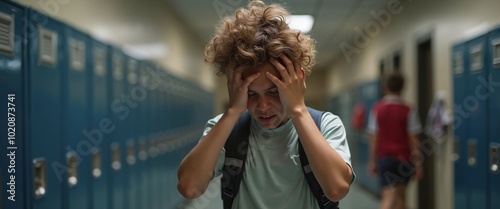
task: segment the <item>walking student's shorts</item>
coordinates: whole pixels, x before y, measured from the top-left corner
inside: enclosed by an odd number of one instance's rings
[[[415,170],[414,166],[410,163],[406,161],[401,161],[396,158],[392,157],[385,157],[378,160],[378,174],[381,187],[390,186],[401,184],[406,185],[409,181]]]

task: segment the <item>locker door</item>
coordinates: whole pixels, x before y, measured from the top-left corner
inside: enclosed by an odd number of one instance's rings
[[[30,150],[26,146],[24,140],[24,132],[25,98],[25,87],[24,78],[26,69],[25,60],[25,47],[23,43],[24,31],[25,10],[15,5],[10,5],[4,2],[0,2],[0,35],[0,70],[0,96],[2,100],[0,103],[0,134],[3,138],[0,141],[0,153],[4,153],[0,159],[1,166],[0,171],[0,208],[26,208],[25,202],[27,201],[25,194],[23,194],[25,187],[23,179],[26,177],[24,173],[25,152]]]
[[[500,208],[500,187],[496,186],[500,184],[500,174],[499,165],[500,151],[499,153],[500,145],[500,126],[499,128],[500,120],[500,76],[500,28],[499,28],[491,32],[487,44],[489,48],[489,58],[487,59],[489,68],[489,75],[488,80],[489,84],[490,102],[489,108],[490,112],[489,128],[490,132],[489,149],[489,172],[490,180],[489,189],[490,207],[491,209]]]
[[[468,69],[470,73],[468,77],[469,83],[466,96],[463,102],[465,111],[470,114],[469,135],[466,139],[467,153],[467,169],[469,170],[467,180],[470,199],[469,208],[487,208],[488,168],[488,128],[487,124],[488,118],[488,98],[485,93],[488,88],[484,88],[484,82],[488,77],[485,60],[486,56],[486,36],[481,36],[468,42],[467,47],[466,55],[469,60],[469,65]]]
[[[115,128],[113,122],[110,118],[108,111],[111,105],[109,101],[110,94],[107,68],[108,56],[108,51],[107,46],[95,40],[90,39],[90,47],[89,66],[91,73],[91,113],[91,121],[89,131],[85,130],[85,135],[94,145],[92,153],[92,179],[91,184],[92,208],[97,209],[108,209],[109,199],[109,183],[111,162],[110,139],[110,134]]]
[[[113,72],[113,79],[109,79],[112,84],[112,91],[111,98],[113,107],[116,107],[118,111],[111,111],[112,119],[117,129],[111,133],[112,139],[111,149],[112,155],[112,165],[111,163],[112,170],[110,179],[112,208],[119,209],[124,209],[125,196],[124,196],[126,185],[125,186],[126,180],[125,176],[126,174],[126,142],[128,130],[126,126],[127,122],[131,120],[131,115],[135,110],[137,104],[131,96],[130,92],[127,88],[123,79],[121,80],[114,79],[114,74],[120,73],[124,74],[124,55],[116,49],[112,49],[111,62],[111,68]]]
[[[32,200],[30,208],[37,209],[50,208],[54,209],[61,208],[62,185],[66,173],[65,160],[62,153],[61,124],[61,74],[63,69],[64,33],[64,28],[63,24],[33,10],[30,10],[30,25],[28,33],[29,46],[30,59],[29,57],[28,81],[29,87],[28,91],[29,111],[30,115],[27,120],[28,141],[26,144],[29,151],[31,165],[26,166],[29,170],[28,175],[28,189],[26,190]]]
[[[64,199],[64,208],[75,209],[87,209],[90,200],[89,193],[90,188],[89,186],[91,170],[90,168],[91,162],[92,147],[96,145],[87,140],[81,130],[88,130],[90,121],[89,114],[89,91],[88,84],[90,76],[89,66],[87,62],[89,54],[89,41],[86,35],[71,28],[66,25],[66,57],[62,80],[63,80],[63,129],[62,127],[65,158],[65,162],[68,169],[65,176],[63,185],[66,191],[63,195]]]
[[[462,113],[461,109],[463,109],[463,102],[466,98],[468,86],[468,82],[467,78],[469,73],[466,69],[468,65],[468,61],[465,57],[465,44],[459,44],[453,47],[452,54],[453,97],[454,115],[454,152],[453,156],[454,164],[454,201],[455,209],[466,209],[468,204],[467,186],[466,153],[466,142],[468,131],[468,121]]]
[[[139,140],[142,128],[141,127],[143,123],[139,123],[138,121],[141,117],[141,105],[132,110],[128,119],[126,119],[125,127],[127,135],[127,164],[129,168],[127,172],[128,174],[127,181],[128,188],[125,195],[127,200],[128,207],[131,209],[138,208],[143,208],[141,204],[142,198],[139,198],[142,193],[140,189],[141,184],[140,179],[142,171],[141,163],[139,160]],[[137,72],[138,62],[131,57],[125,56],[124,59],[125,63],[121,71],[123,74],[125,79],[122,81],[125,86],[137,84]],[[137,100],[142,100],[142,96],[139,92],[134,92],[134,97]]]

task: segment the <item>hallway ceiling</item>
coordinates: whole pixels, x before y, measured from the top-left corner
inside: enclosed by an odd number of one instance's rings
[[[318,55],[315,70],[324,69],[338,56],[344,56],[340,46],[344,42],[354,46],[354,37],[356,34],[356,28],[364,30],[367,23],[377,20],[372,15],[370,11],[379,12],[393,6],[396,6],[400,2],[396,0],[388,1],[390,0],[293,0],[285,1],[281,0],[272,2],[283,4],[293,15],[311,15],[316,19],[312,29],[309,33],[317,42],[317,47]],[[206,43],[213,34],[215,27],[222,17],[233,12],[235,8],[246,7],[248,0],[166,0],[168,5],[177,13],[176,15]],[[264,1],[269,4],[272,1]],[[388,3],[397,3],[395,5]]]

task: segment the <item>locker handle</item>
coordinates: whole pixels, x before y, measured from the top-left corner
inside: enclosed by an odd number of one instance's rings
[[[47,189],[47,185],[46,164],[46,160],[43,158],[38,158],[33,160],[34,180],[34,195],[35,199],[38,199],[46,195]]]
[[[68,172],[67,170],[68,177],[67,181],[69,188],[71,188],[77,185],[78,181],[78,165],[79,163],[77,155],[75,152],[68,152],[66,156],[67,160],[67,162]]]
[[[112,159],[112,165],[113,170],[117,171],[121,169],[121,164],[119,144],[117,143],[113,143],[112,145],[111,143]]]
[[[468,156],[467,161],[468,165],[472,167],[476,165],[477,161],[477,141],[472,139],[468,141]]]
[[[496,174],[500,174],[499,164],[500,152],[499,153],[500,148],[500,144],[490,144],[490,148],[489,152],[490,158],[490,170],[491,172]]]
[[[99,149],[95,149],[95,147],[92,152],[92,173],[93,177],[97,179],[98,178],[101,176],[102,172],[102,157],[101,152]]]
[[[130,165],[134,165],[136,162],[135,149],[135,145],[133,141],[131,140],[130,140],[127,146],[127,163]]]

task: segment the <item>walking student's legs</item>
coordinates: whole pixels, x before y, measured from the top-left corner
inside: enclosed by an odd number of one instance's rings
[[[406,205],[406,190],[407,184],[411,176],[410,173],[405,172],[399,170],[400,161],[394,158],[384,158],[379,160],[378,165],[378,169],[380,181],[381,191],[381,198],[380,209],[404,209]]]

